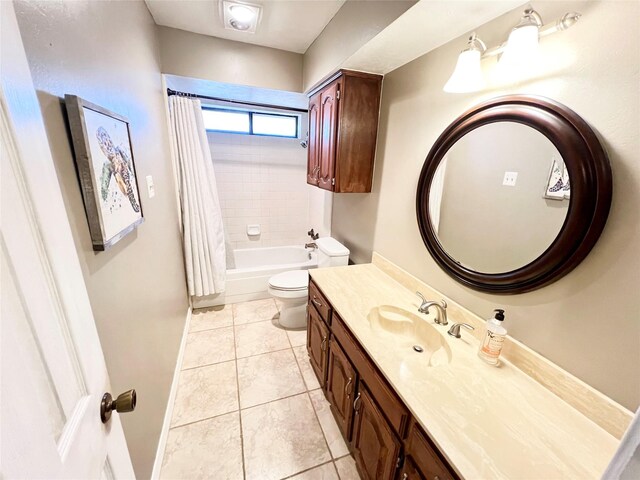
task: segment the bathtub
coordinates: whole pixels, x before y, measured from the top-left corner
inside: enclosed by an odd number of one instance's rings
[[[237,249],[233,251],[234,268],[227,270],[226,289],[224,293],[203,297],[193,297],[193,308],[202,308],[225,304],[229,304],[261,299],[270,297],[267,289],[269,278],[275,274],[291,270],[306,269],[317,267],[317,252],[311,252],[300,246],[284,246],[280,247],[271,247],[244,249]]]

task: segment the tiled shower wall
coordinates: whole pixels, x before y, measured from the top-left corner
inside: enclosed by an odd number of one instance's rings
[[[306,232],[313,227],[323,235],[330,235],[331,195],[306,184],[306,162],[307,150],[301,147],[299,139],[294,139],[208,132],[207,134],[213,162],[222,210],[227,246],[233,249],[293,245],[302,245],[309,240]],[[251,224],[259,224],[261,232],[258,237],[247,236],[247,226]]]

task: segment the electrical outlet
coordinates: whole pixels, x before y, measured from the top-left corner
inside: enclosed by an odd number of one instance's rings
[[[505,172],[503,181],[503,185],[506,186],[515,186],[517,180],[518,172]]]
[[[146,180],[148,195],[149,200],[155,196],[155,188],[152,176],[151,175],[146,175]]]

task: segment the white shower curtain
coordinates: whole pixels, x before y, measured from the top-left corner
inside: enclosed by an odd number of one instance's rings
[[[204,296],[223,292],[225,288],[226,272],[226,258],[222,218],[215,176],[201,111],[201,102],[197,99],[175,96],[169,97],[171,133],[175,157],[177,162],[179,193],[181,203],[183,230],[183,241],[188,288],[190,296]]]

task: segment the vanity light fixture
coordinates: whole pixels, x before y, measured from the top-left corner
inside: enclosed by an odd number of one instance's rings
[[[529,6],[524,12],[519,22],[510,33],[507,41],[496,47],[488,48],[477,36],[474,32],[469,39],[468,47],[460,54],[453,73],[443,89],[447,93],[464,93],[477,91],[483,88],[485,84],[480,65],[482,57],[501,55],[500,66],[508,68],[514,68],[525,62],[529,62],[536,55],[539,38],[559,31],[563,31],[569,28],[579,20],[581,14],[574,12],[567,13],[553,23],[544,25],[541,16]]]
[[[222,2],[222,14],[225,28],[250,33],[255,33],[261,15],[262,7],[263,6],[226,0]]]
[[[478,38],[474,32],[469,38],[467,48],[460,53],[453,73],[443,88],[444,92],[455,93],[461,93],[477,91],[483,88],[485,83],[481,68],[481,59],[482,55],[487,49],[485,44]]]
[[[540,15],[531,8],[527,8],[518,24],[512,29],[505,46],[500,59],[500,63],[502,67],[515,68],[533,59],[537,53],[539,38],[539,32],[542,22]]]

